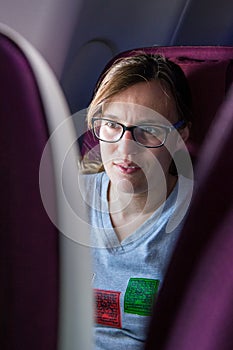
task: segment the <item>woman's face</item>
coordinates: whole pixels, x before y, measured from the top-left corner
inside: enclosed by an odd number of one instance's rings
[[[157,186],[169,186],[169,182],[172,181],[169,169],[174,151],[177,149],[178,139],[180,139],[179,133],[175,130],[169,133],[165,145],[159,148],[147,148],[136,143],[133,139],[130,131],[126,130],[123,136],[118,142],[112,143],[107,143],[100,140],[100,148],[102,161],[106,172],[110,179],[111,186],[115,186],[118,191],[138,193],[147,192],[150,190],[156,190]],[[142,82],[134,85],[108,99],[107,103],[103,105],[103,117],[107,118],[116,122],[120,122],[126,126],[132,126],[142,124],[170,126],[179,120],[174,100],[169,93],[164,91],[158,81]],[[183,139],[188,138],[188,127],[182,130]]]

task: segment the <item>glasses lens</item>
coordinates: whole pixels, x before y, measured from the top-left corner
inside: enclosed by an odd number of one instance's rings
[[[134,136],[136,141],[141,144],[148,147],[158,147],[164,144],[164,143],[166,139],[166,129],[162,127],[158,126],[142,125],[141,126],[137,126],[134,130]]]
[[[97,119],[93,121],[94,131],[95,135],[101,140],[108,142],[114,142],[118,141],[121,137],[123,130],[122,126],[119,124],[113,121],[104,119]]]

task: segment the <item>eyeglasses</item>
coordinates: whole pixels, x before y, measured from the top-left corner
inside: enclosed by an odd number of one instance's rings
[[[112,143],[118,142],[124,135],[125,131],[130,131],[133,139],[136,143],[144,147],[149,148],[157,148],[163,146],[166,141],[168,134],[172,131],[180,128],[186,123],[185,120],[181,120],[170,126],[153,125],[147,124],[136,125],[128,127],[121,123],[105,118],[93,117],[92,120],[92,126],[95,137],[98,139],[105,142]]]

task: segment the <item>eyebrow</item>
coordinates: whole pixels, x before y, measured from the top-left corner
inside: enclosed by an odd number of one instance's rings
[[[133,125],[143,125],[160,126],[164,126],[164,123],[162,121],[158,121],[150,119],[151,120],[142,120],[138,122],[135,124],[130,124]],[[107,119],[114,120],[116,122],[120,122],[118,123],[124,124],[124,120],[123,122],[122,119],[115,115],[109,113],[104,114],[103,112],[102,116]]]
[[[115,119],[119,119],[119,117],[117,117],[117,116],[110,113],[102,112],[102,115],[103,117],[109,119],[107,118]]]

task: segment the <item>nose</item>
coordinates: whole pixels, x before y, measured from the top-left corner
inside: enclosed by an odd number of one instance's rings
[[[127,140],[131,140],[135,142],[133,138],[132,129],[128,128],[130,129],[125,129],[124,133],[122,137],[122,140],[123,138]]]
[[[139,145],[136,142],[133,138],[132,134],[132,130],[125,130],[125,131],[122,137],[118,142],[118,149],[121,153],[125,155],[132,154],[138,152]]]

